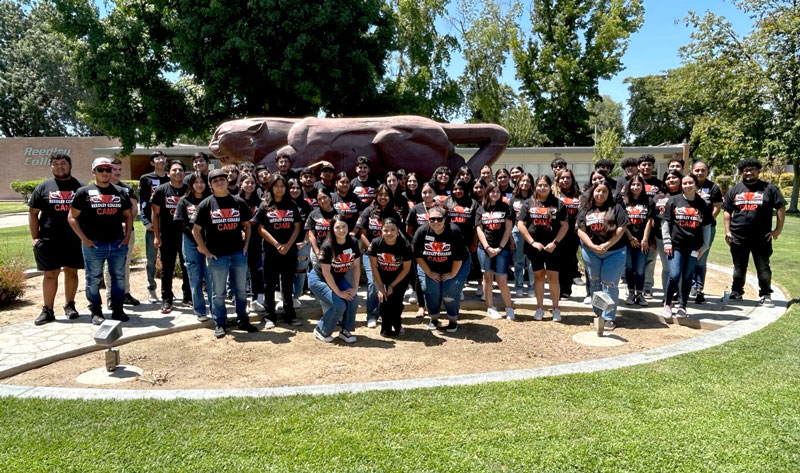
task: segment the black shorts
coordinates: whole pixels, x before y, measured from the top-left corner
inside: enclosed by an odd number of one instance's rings
[[[38,271],[48,271],[55,270],[65,267],[80,269],[84,269],[84,262],[80,240],[68,239],[70,240],[44,239],[40,239],[33,249]]]
[[[544,270],[558,272],[561,265],[560,256],[561,258],[560,252],[558,247],[551,253],[543,250],[539,250],[525,242],[525,253],[531,263],[533,272]]]

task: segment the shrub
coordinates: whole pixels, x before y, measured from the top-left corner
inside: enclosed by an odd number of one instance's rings
[[[790,186],[780,188],[781,192],[783,196],[787,201],[787,204],[792,192],[792,188],[791,184]]]
[[[15,180],[10,184],[10,188],[21,195],[25,203],[27,203],[30,196],[38,184],[42,182],[45,179],[42,178],[34,180],[27,181]]]
[[[724,195],[733,184],[733,179],[731,176],[724,175],[715,177],[715,182],[719,187],[723,195]]]
[[[139,181],[133,180],[122,180],[120,181],[132,187],[134,193],[138,198],[139,192]]]
[[[0,306],[4,306],[13,302],[23,294],[26,286],[25,279],[23,272],[23,266],[19,261],[4,261],[0,269]]]
[[[786,188],[791,188],[793,185],[794,173],[785,172],[780,175],[778,184],[781,189]]]

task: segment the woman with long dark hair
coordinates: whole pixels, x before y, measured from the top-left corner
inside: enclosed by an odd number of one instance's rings
[[[459,168],[456,174],[456,180],[461,180],[466,184],[467,194],[474,199],[474,197],[472,194],[472,188],[474,184],[475,178],[472,169],[468,166],[464,165]],[[477,198],[476,201],[480,202]]]
[[[416,173],[412,172],[406,176],[406,188],[403,194],[407,201],[409,206],[409,211],[415,205],[422,202],[421,189],[421,184]]]
[[[436,195],[436,200],[439,202],[444,202],[451,192],[452,183],[451,180],[451,172],[449,168],[445,166],[440,166],[435,170],[430,182],[430,183],[434,190]]]
[[[429,210],[439,204],[435,199],[435,192],[432,185],[428,182],[422,184],[421,194],[423,200],[411,209],[407,218],[407,227],[406,232],[409,237],[409,241],[414,236],[417,230],[428,222],[428,218]],[[425,275],[421,268],[417,266],[415,261],[412,278],[415,275],[414,285],[416,298],[419,307],[416,315],[417,319],[425,316],[425,307],[424,288],[423,284]],[[414,303],[410,298],[409,303]]]
[[[385,183],[389,190],[391,199],[395,210],[404,222],[410,209],[408,201],[404,195],[399,185],[400,180],[398,175],[393,171],[386,172]]]
[[[249,272],[249,284],[250,294],[249,312],[261,314],[265,313],[265,306],[264,291],[265,285],[263,267],[263,250],[261,238],[255,237],[251,237],[249,243],[247,253],[247,260]],[[261,190],[257,186],[256,178],[251,173],[242,173],[239,179],[238,186],[240,190],[238,196],[243,199],[250,208],[254,216],[262,202]]]
[[[561,300],[568,299],[572,293],[572,285],[581,275],[578,269],[578,260],[577,256],[579,241],[575,227],[576,220],[580,205],[581,193],[572,170],[565,168],[557,172],[554,193],[564,205],[567,212],[569,228],[560,245],[562,264],[559,274],[559,284],[561,292]]]
[[[363,248],[368,248],[372,240],[382,235],[382,224],[385,219],[391,218],[399,222],[400,218],[394,208],[390,190],[384,183],[377,187],[374,201],[362,212],[355,228],[360,237]],[[367,328],[376,328],[379,314],[379,304],[377,287],[373,283],[372,267],[368,256],[365,252],[362,256],[362,262],[364,266],[367,280],[367,301],[366,305],[367,317]]]
[[[509,170],[502,168],[497,170],[495,174],[495,180],[497,183],[502,195],[503,195],[503,201],[508,204],[513,196],[513,186],[511,182]]]
[[[356,233],[355,228],[360,213],[363,207],[362,201],[351,191],[351,181],[346,172],[340,172],[335,176],[334,183],[336,187],[336,193],[332,194],[332,205],[346,220],[350,229],[350,234],[355,237]]]
[[[515,223],[512,227],[513,255],[513,259],[515,290],[515,297],[522,297],[534,293],[534,275],[530,260],[525,254],[524,247],[525,242]],[[518,184],[515,188],[509,203],[512,213],[512,221],[516,222],[518,214],[524,202],[530,198],[533,194],[534,177],[529,173],[526,173],[518,178]],[[527,295],[524,291],[525,275],[526,269],[528,272],[528,288]]]
[[[577,232],[582,244],[582,257],[586,266],[590,286],[589,295],[601,290],[613,299],[614,305],[610,310],[602,311],[594,306],[595,325],[598,335],[615,328],[616,311],[618,304],[618,284],[624,268],[626,255],[625,243],[622,239],[627,225],[627,216],[623,207],[615,203],[610,185],[604,180],[596,183],[589,188],[576,221]]]
[[[662,230],[662,222],[664,218],[667,204],[672,196],[677,195],[681,192],[681,181],[683,176],[678,170],[671,170],[664,174],[663,186],[652,200],[655,209],[655,213],[652,233],[655,240],[659,258],[662,266],[661,276],[662,290],[665,295],[669,277],[669,261],[664,249]],[[645,275],[645,288],[648,288],[647,279],[649,274],[652,279],[654,272],[655,261],[653,260],[652,264],[653,270],[646,266]],[[653,281],[650,281],[650,287],[653,288]],[[678,295],[681,295],[679,285],[678,290]],[[665,302],[662,296],[662,304]],[[650,261],[647,262],[649,267]]]
[[[311,247],[308,242],[304,225],[312,209],[311,205],[305,197],[300,182],[293,178],[288,180],[289,192],[290,197],[298,207],[301,215],[301,232],[296,240],[297,252],[297,263],[294,280],[293,291],[293,304],[295,308],[300,306],[299,296],[301,296],[306,283],[307,276],[310,260],[309,261]]]
[[[400,232],[400,222],[392,217],[386,217],[383,221],[380,236],[373,239],[370,244],[367,252],[371,269],[370,274],[370,282],[376,290],[379,307],[378,311],[382,320],[381,334],[385,336],[397,336],[403,332],[402,325],[403,298],[407,284],[413,258],[410,246]]]
[[[322,316],[314,330],[315,337],[323,342],[329,343],[333,341],[332,333],[341,317],[341,328],[339,338],[347,343],[356,343],[356,338],[352,333],[355,329],[355,314],[359,303],[358,289],[360,274],[360,250],[357,241],[350,235],[347,221],[343,215],[337,214],[332,217],[327,238],[321,247],[319,259],[313,270],[309,275],[309,286],[313,294],[320,302],[323,312]]]
[[[518,166],[513,166],[510,170],[510,182],[512,187],[516,188],[519,180],[525,172],[522,166],[516,165]]]
[[[487,315],[494,320],[502,318],[493,303],[492,280],[496,281],[505,305],[505,313],[509,321],[515,319],[510,292],[507,283],[507,275],[511,257],[510,243],[513,224],[513,213],[508,204],[504,203],[499,189],[495,183],[490,183],[482,204],[477,211],[477,236],[480,243],[477,252],[483,274],[482,282],[484,295],[487,307]]]
[[[477,256],[477,243],[475,225],[476,213],[479,205],[471,196],[469,183],[457,178],[452,187],[450,197],[444,202],[444,206],[447,210],[450,222],[456,225],[461,232],[468,251],[470,255],[470,267],[467,274],[467,280],[469,276],[473,272],[472,268],[473,262],[479,269],[479,265],[476,260]],[[475,294],[479,296],[483,296],[482,285],[478,285],[480,290]],[[464,297],[462,292],[461,299]]]
[[[525,243],[525,252],[531,262],[535,278],[534,289],[537,301],[537,309],[533,320],[542,320],[544,313],[543,305],[545,276],[549,282],[550,297],[553,305],[552,313],[553,321],[561,321],[559,306],[560,293],[559,282],[560,260],[561,256],[558,247],[568,230],[567,212],[562,202],[553,195],[552,188],[552,179],[547,175],[541,175],[536,178],[533,195],[523,203],[517,217],[517,226]]]
[[[662,221],[662,235],[665,253],[669,260],[669,279],[663,307],[663,315],[666,320],[670,320],[672,316],[672,308],[670,303],[680,284],[679,306],[676,317],[687,317],[686,309],[696,262],[708,248],[710,244],[712,213],[712,209],[697,192],[697,178],[691,174],[681,178],[681,193],[670,198],[667,204]]]
[[[187,192],[178,202],[173,219],[182,223],[183,234],[182,251],[190,283],[190,289],[192,300],[193,312],[199,321],[206,321],[211,307],[211,279],[208,274],[206,256],[198,251],[196,242],[192,233],[192,218],[194,217],[196,208],[199,203],[211,194],[207,184],[198,173],[191,173],[187,182]],[[208,303],[208,309],[202,290],[203,280],[206,284],[206,295]]]
[[[253,220],[258,226],[258,233],[263,239],[265,261],[270,261],[270,270],[265,272],[265,294],[267,315],[265,321],[266,328],[272,327],[277,321],[276,314],[275,291],[280,283],[283,302],[283,322],[295,326],[303,324],[297,317],[292,302],[295,272],[297,265],[297,250],[296,241],[301,232],[302,218],[299,209],[289,195],[286,179],[278,173],[274,173],[272,181],[266,192],[264,201],[259,208]]]
[[[332,207],[332,196],[330,191],[323,187],[316,190],[316,200],[318,204],[318,208],[312,211],[306,221],[305,228],[309,244],[311,248],[310,258],[312,265],[316,265],[320,252],[321,247],[327,238],[329,233],[331,219],[339,213]]]
[[[649,252],[649,240],[655,214],[655,209],[652,202],[647,195],[644,189],[645,183],[643,177],[634,174],[627,182],[623,191],[625,202],[625,208],[629,222],[625,232],[627,249],[626,254],[626,282],[628,286],[628,295],[626,299],[626,305],[638,304],[646,307],[647,302],[643,294],[646,260]]]

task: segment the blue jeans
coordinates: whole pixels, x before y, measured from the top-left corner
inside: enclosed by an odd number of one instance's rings
[[[146,229],[145,234],[146,267],[146,272],[148,283],[148,290],[155,290],[157,286],[155,278],[156,270],[157,250],[154,245],[154,232]]]
[[[669,278],[666,292],[665,301],[670,302],[677,291],[680,302],[680,307],[686,307],[689,296],[689,291],[695,272],[695,267],[697,263],[697,257],[691,256],[692,250],[686,249],[680,250],[673,247],[673,256],[668,258],[669,272]]]
[[[121,309],[125,292],[125,270],[128,246],[124,245],[120,247],[121,240],[106,242],[94,240],[95,247],[87,247],[82,245],[82,251],[85,265],[86,297],[91,306],[95,308],[102,308],[102,302],[99,290],[99,283],[103,275],[103,265],[107,262],[111,280],[111,287],[110,296],[112,307]]]
[[[626,249],[626,264],[625,268],[626,280],[628,286],[629,292],[635,292],[640,293],[643,291],[645,275],[645,268],[649,252],[643,254],[640,248],[628,247]]]
[[[503,249],[494,257],[489,257],[489,255],[480,245],[477,250],[477,254],[480,265],[481,271],[484,272],[490,271],[502,276],[506,276],[509,266],[511,258],[511,249]]]
[[[194,314],[206,316],[207,312],[206,301],[203,296],[202,289],[203,279],[206,283],[206,292],[208,303],[208,308],[212,307],[212,283],[208,272],[208,268],[205,255],[199,252],[195,243],[189,238],[184,235],[182,250],[190,282],[190,287]]]
[[[246,310],[247,301],[246,280],[248,271],[247,264],[247,256],[240,251],[230,255],[219,256],[215,259],[208,259],[208,271],[212,286],[212,314],[216,325],[225,327],[227,320],[227,312],[225,304],[226,288],[226,281],[229,281],[235,298],[235,311],[240,322],[249,322]]]
[[[366,253],[362,255],[362,265],[365,269],[367,284],[367,298],[366,305],[367,319],[368,321],[373,320],[377,321],[379,314],[379,305],[376,287],[375,287],[372,275],[372,270],[369,257]]]
[[[614,306],[611,310],[603,311],[593,307],[595,314],[609,321],[614,321],[616,317],[616,312],[619,301],[619,291],[618,284],[625,266],[626,256],[626,248],[622,248],[599,255],[582,245],[582,256],[588,275],[588,279],[590,283],[590,295],[597,291],[601,290],[610,296],[614,302]]]
[[[310,243],[306,243],[304,247],[298,250],[297,257],[296,273],[294,281],[293,296],[299,298],[302,294],[305,284],[310,261],[310,256],[312,247]]]
[[[698,260],[696,264],[691,286],[699,292],[703,292],[706,274],[706,265],[709,252],[714,240],[716,232],[716,226],[710,226],[710,243],[707,249]]]
[[[515,290],[523,290],[524,281],[524,272],[526,268],[529,271],[528,286],[529,291],[533,290],[534,284],[534,276],[530,260],[525,256],[524,249],[525,242],[516,225],[512,229],[512,237],[515,244],[514,257],[514,268]]]
[[[318,275],[317,272],[313,270],[309,272],[309,288],[319,301],[323,311],[322,317],[316,326],[323,335],[328,336],[333,332],[340,316],[342,319],[342,329],[352,332],[355,328],[355,315],[358,307],[359,299],[358,294],[350,301],[345,300],[336,295],[323,278]],[[347,277],[344,277],[338,284],[339,290],[346,290],[352,287]]]
[[[445,309],[449,320],[457,320],[460,309],[460,298],[470,270],[470,256],[462,264],[457,275],[453,278],[443,282],[434,281],[425,274],[423,282],[425,297],[425,305],[432,319],[437,319],[442,302],[444,303]]]

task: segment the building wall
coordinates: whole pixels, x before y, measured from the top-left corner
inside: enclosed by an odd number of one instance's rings
[[[0,162],[4,171],[0,174],[0,200],[17,200],[21,196],[9,188],[12,181],[19,180],[29,180],[52,177],[49,164],[49,155],[55,152],[62,152],[71,156],[73,167],[73,175],[85,183],[91,179],[91,163],[97,155],[92,151],[96,148],[104,148],[121,145],[118,140],[105,137],[36,137],[32,138],[0,138]],[[128,167],[123,165],[123,179],[128,179],[130,175]]]

